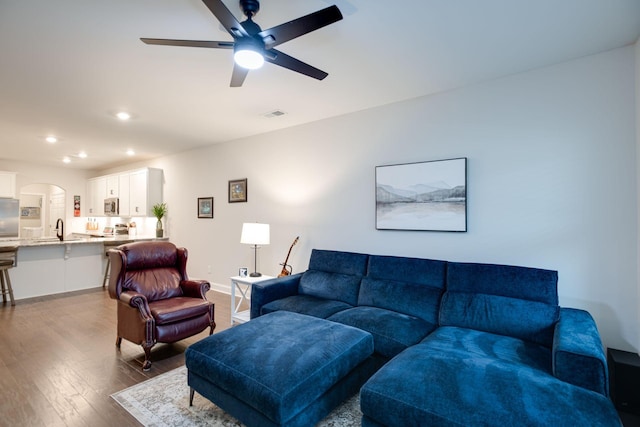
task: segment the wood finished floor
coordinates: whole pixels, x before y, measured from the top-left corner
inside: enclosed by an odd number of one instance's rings
[[[123,340],[121,351],[115,348],[116,314],[116,303],[101,289],[84,292],[17,302],[14,308],[7,303],[0,306],[0,426],[137,426],[141,425],[111,398],[111,394],[178,367],[184,364],[184,352],[187,346],[207,336],[207,331],[173,345],[159,344],[152,349],[152,369],[142,373],[141,366],[144,359],[141,347]],[[208,298],[215,303],[216,333],[230,327],[230,295],[209,291]]]

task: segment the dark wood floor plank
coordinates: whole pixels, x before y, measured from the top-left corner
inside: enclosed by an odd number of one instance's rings
[[[152,351],[152,368],[148,373],[141,370],[144,354],[140,346],[124,341],[119,351],[115,346],[116,332],[116,304],[103,289],[98,289],[63,295],[16,301],[16,306],[0,305],[0,398],[1,425],[22,426],[139,426],[138,422],[111,398],[111,394],[183,365],[185,351],[188,346],[208,336],[208,331],[174,344],[157,344]],[[230,327],[230,297],[226,294],[210,291],[207,296],[216,303],[216,333]]]

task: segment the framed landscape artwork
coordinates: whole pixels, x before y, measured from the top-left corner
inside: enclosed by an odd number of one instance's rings
[[[376,166],[376,230],[409,230],[467,232],[466,173],[466,157],[444,160],[381,166]]]

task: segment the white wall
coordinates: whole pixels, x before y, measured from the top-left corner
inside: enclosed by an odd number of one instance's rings
[[[638,351],[640,340],[638,321],[638,206],[636,104],[633,84],[637,78],[634,46],[540,69],[433,96],[425,97],[163,158],[147,165],[165,169],[165,198],[170,209],[165,227],[173,241],[190,249],[189,274],[225,286],[240,266],[252,267],[252,249],[239,243],[241,226],[246,220],[271,223],[272,243],[260,250],[259,271],[276,276],[294,236],[301,236],[290,261],[296,273],[306,268],[311,248],[319,248],[464,261],[512,264],[559,270],[560,304],[589,310],[596,318],[606,346]],[[468,157],[468,233],[381,231],[375,230],[374,169],[376,165]],[[248,203],[227,204],[227,180],[247,177],[248,181]],[[215,196],[215,219],[196,219],[196,197]]]
[[[18,196],[22,187],[31,184],[52,184],[61,187],[65,192],[65,233],[69,234],[73,228],[84,228],[84,222],[87,218],[73,218],[73,195],[80,195],[83,209],[86,205],[86,179],[93,175],[88,171],[69,168],[63,166],[59,167],[53,167],[14,161],[4,159],[0,159],[0,170],[4,170],[13,172],[17,172],[16,183],[16,192]]]

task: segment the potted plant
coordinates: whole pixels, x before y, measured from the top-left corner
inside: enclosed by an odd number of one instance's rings
[[[163,237],[163,225],[161,220],[165,216],[167,212],[167,208],[166,203],[157,203],[152,208],[153,215],[157,218],[156,231],[156,237],[159,238]]]

